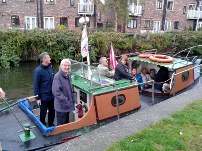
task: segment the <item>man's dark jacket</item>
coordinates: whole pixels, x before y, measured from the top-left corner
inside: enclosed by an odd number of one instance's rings
[[[53,101],[54,99],[54,97],[52,93],[52,84],[54,76],[54,72],[52,67],[51,65],[47,66],[45,66],[41,64],[35,69],[34,74],[34,95],[38,95],[38,96],[37,100],[38,99],[42,101]]]

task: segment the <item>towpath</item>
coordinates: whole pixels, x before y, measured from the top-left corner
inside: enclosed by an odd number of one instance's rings
[[[181,110],[191,103],[202,99],[202,88],[201,83],[200,86],[196,86],[192,89],[164,101],[152,106],[148,107],[145,109],[141,109],[137,112],[108,124],[83,135],[66,143],[54,147],[49,151],[68,151],[66,150],[75,151],[100,151],[104,150],[110,145],[115,142],[120,140],[132,134],[140,131],[149,125],[158,122],[158,121],[171,115],[171,113],[177,111]],[[200,79],[199,83],[200,83],[202,82],[200,77]]]

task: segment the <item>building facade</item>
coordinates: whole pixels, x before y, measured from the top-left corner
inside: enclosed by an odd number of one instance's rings
[[[82,16],[87,16],[91,19],[87,26],[91,29],[98,28],[109,28],[114,27],[115,24],[114,13],[113,9],[108,9],[103,12],[101,1],[95,4],[89,0],[0,0],[0,28],[11,28],[32,29],[36,28],[47,29],[55,29],[57,26],[62,25],[66,26],[70,29],[79,29],[79,18]],[[137,0],[137,3],[129,3],[129,16],[126,24],[120,24],[120,31],[128,33],[139,34],[146,32],[157,32],[173,30],[183,30],[189,28],[196,30],[197,28],[202,26],[201,17],[202,19],[202,1],[200,0]]]

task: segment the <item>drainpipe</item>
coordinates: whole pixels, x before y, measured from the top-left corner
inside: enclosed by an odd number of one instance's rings
[[[39,29],[39,7],[38,0],[36,1],[37,5],[36,9],[37,7],[37,26]]]
[[[167,4],[167,0],[164,0],[163,10],[162,21],[162,25],[161,30],[163,30],[164,32],[165,28],[165,24],[166,14]]]
[[[43,29],[44,28],[43,23],[43,7],[42,0],[40,0],[40,17],[41,21],[40,19],[41,23],[41,28]]]
[[[96,8],[97,10],[96,5],[96,1],[94,4],[94,32],[97,28],[97,11]]]

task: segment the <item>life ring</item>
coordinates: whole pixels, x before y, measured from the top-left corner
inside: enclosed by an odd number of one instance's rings
[[[172,62],[174,60],[173,57],[172,57],[165,55],[153,55],[149,56],[149,59],[155,62],[168,63]]]
[[[153,54],[142,53],[144,54],[139,54],[138,57],[141,58],[148,58]]]

